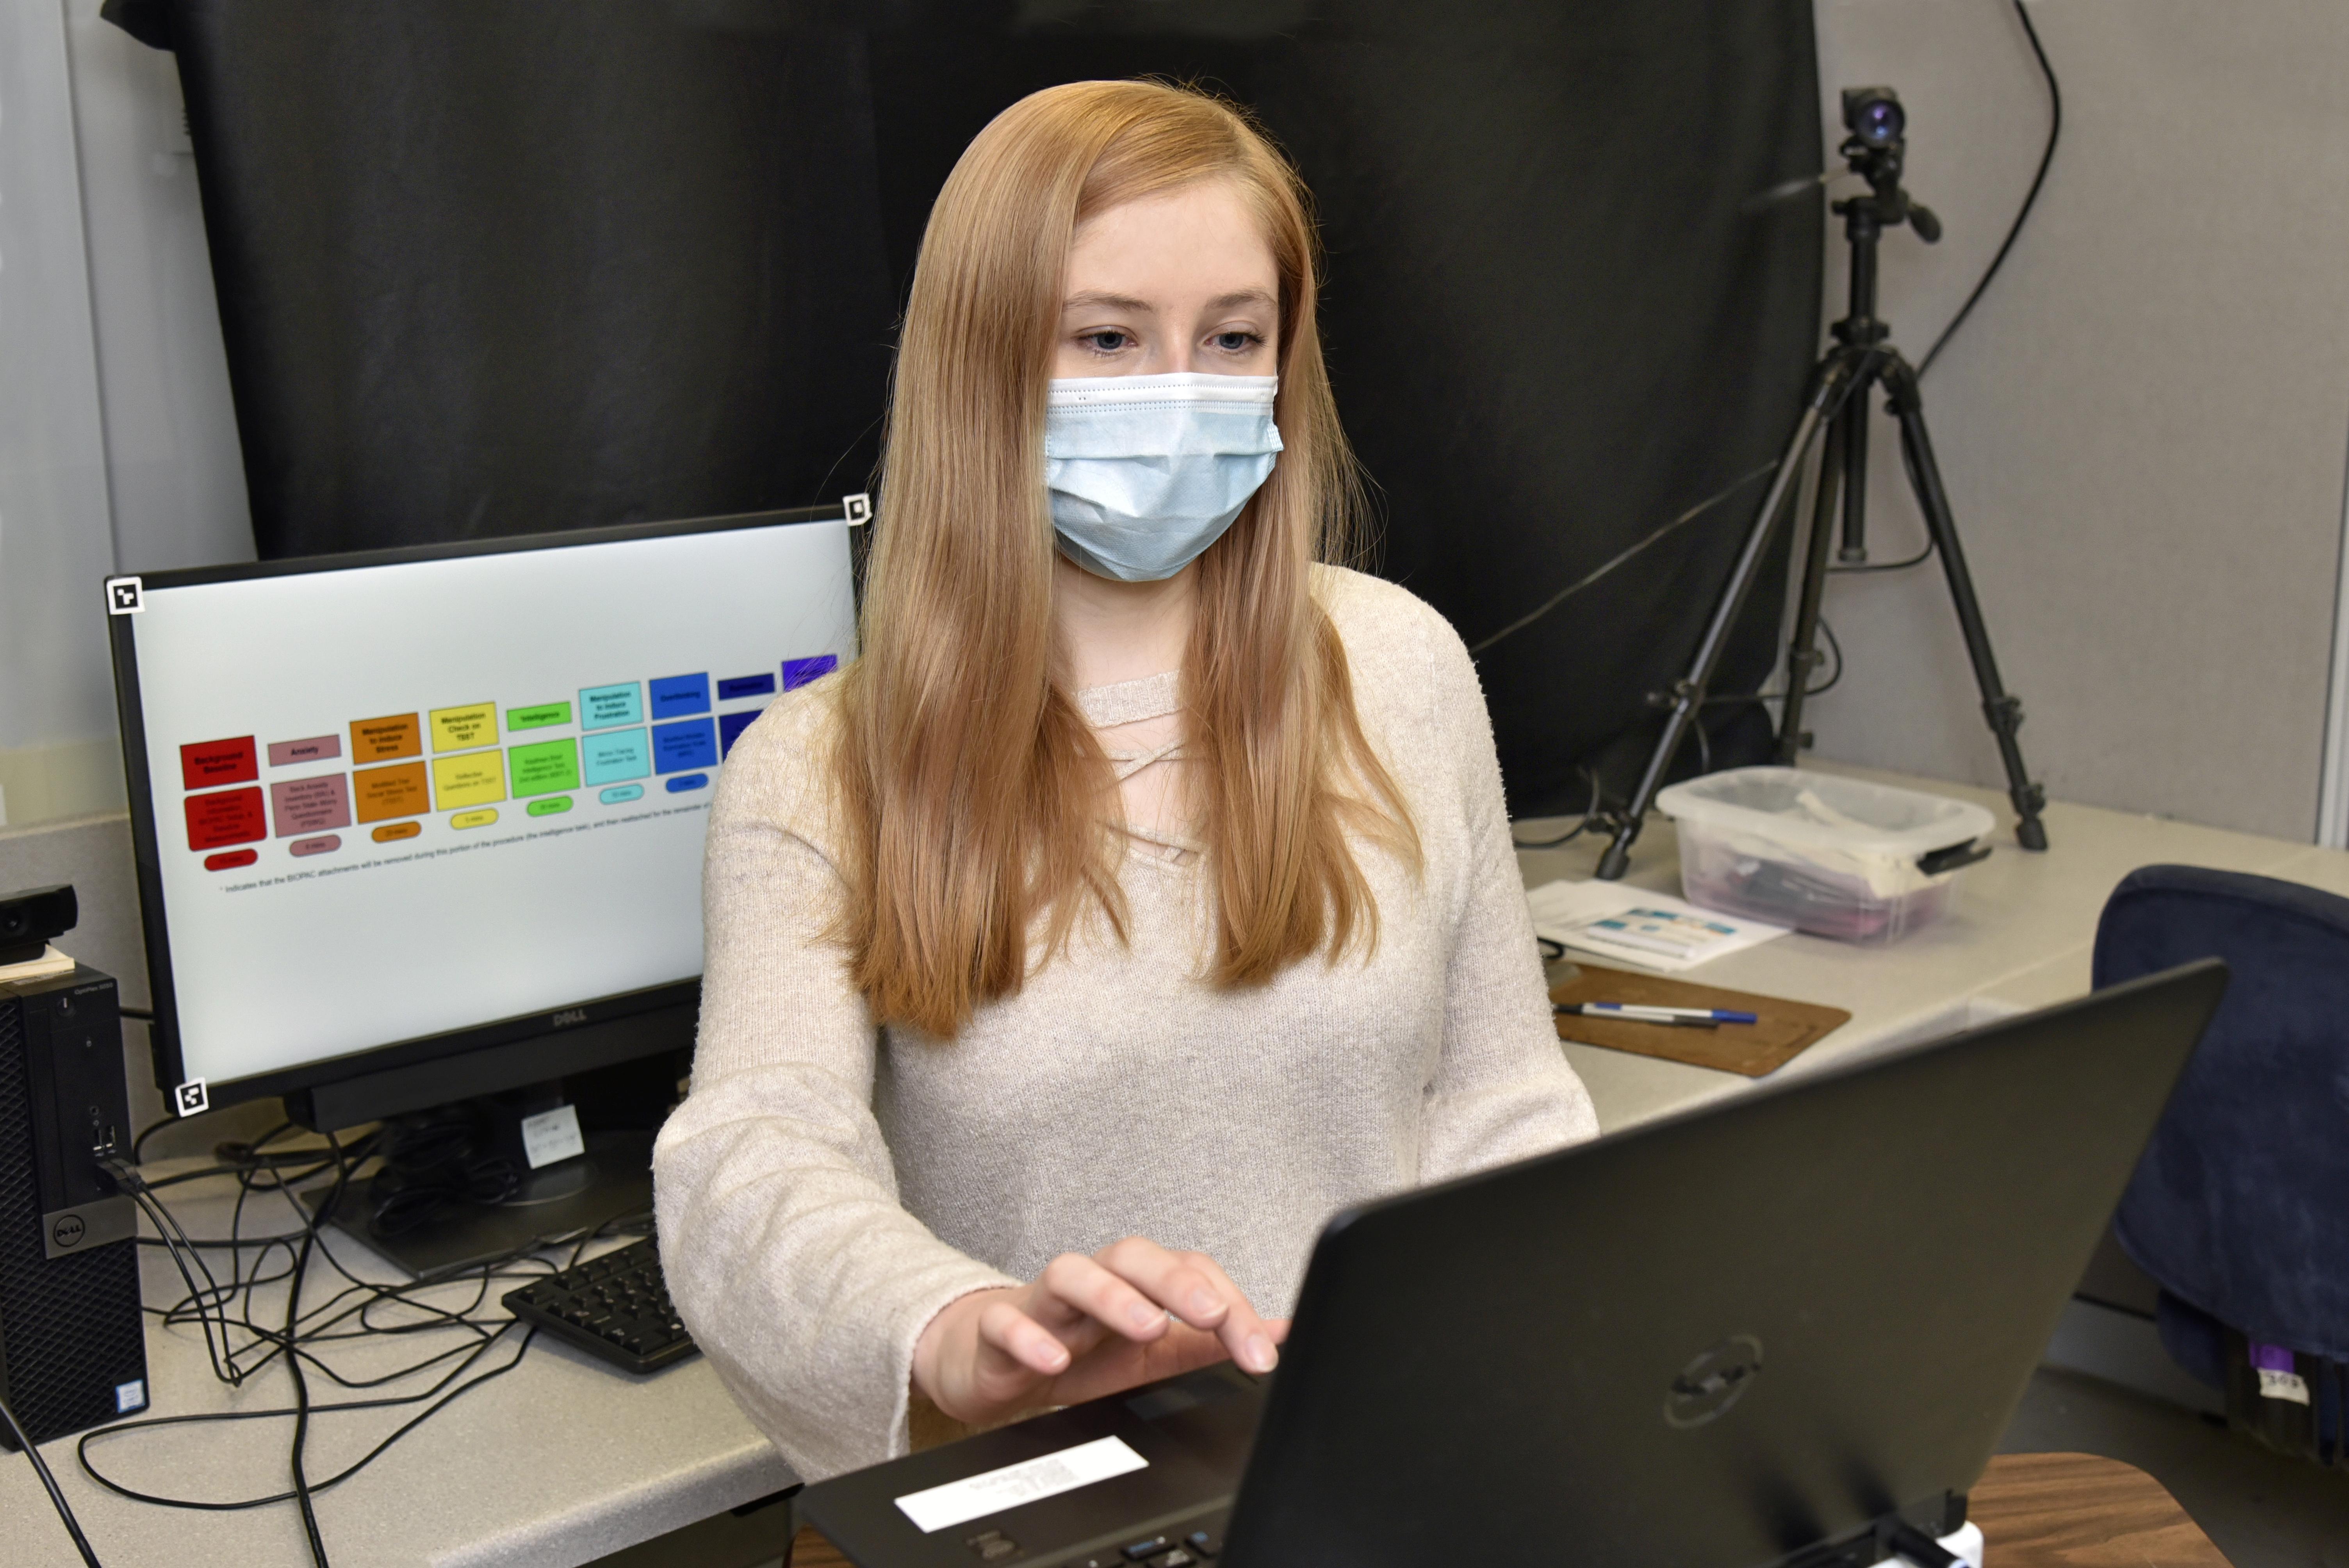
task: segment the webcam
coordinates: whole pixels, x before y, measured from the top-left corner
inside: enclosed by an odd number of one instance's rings
[[[78,921],[78,903],[73,886],[61,884],[0,895],[0,966],[29,962],[42,958],[49,940],[74,928]]]

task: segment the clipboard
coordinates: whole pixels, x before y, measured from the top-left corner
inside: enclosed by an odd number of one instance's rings
[[[1692,1028],[1574,1014],[1553,1015],[1559,1038],[1755,1078],[1766,1076],[1850,1019],[1847,1010],[1694,984],[1679,977],[1612,969],[1578,961],[1579,974],[1551,987],[1552,1003],[1625,1002],[1654,1006],[1750,1011],[1758,1016],[1754,1025],[1723,1025],[1714,1029]]]

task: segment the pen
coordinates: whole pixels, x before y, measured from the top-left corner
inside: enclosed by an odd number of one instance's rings
[[[1659,1026],[1712,1029],[1719,1027],[1717,1021],[1706,1017],[1658,1015],[1591,1006],[1575,1005],[1554,1005],[1554,1013],[1617,1019]]]
[[[1682,1021],[1709,1024],[1755,1024],[1758,1016],[1751,1012],[1735,1010],[1673,1007],[1634,1004],[1594,1002],[1590,1003],[1554,1005],[1554,1011],[1592,1016],[1612,1016],[1651,1022]]]

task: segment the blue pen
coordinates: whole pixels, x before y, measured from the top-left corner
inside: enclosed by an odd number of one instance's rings
[[[1753,1012],[1735,1010],[1676,1007],[1633,1004],[1592,1002],[1588,1003],[1555,1005],[1554,1011],[1587,1015],[1609,1015],[1630,1018],[1655,1021],[1692,1021],[1720,1024],[1755,1024],[1759,1019]]]

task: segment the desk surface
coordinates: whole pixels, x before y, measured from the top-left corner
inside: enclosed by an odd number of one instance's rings
[[[2012,841],[2012,810],[1997,791],[1816,763],[1812,765],[1976,801],[1990,809],[2000,825],[1990,859],[1962,872],[1954,913],[1889,947],[1870,949],[1799,933],[1713,960],[1689,975],[1705,983],[1848,1009],[1852,1020],[1772,1076],[1796,1076],[2086,993],[2096,919],[2112,889],[2131,871],[2149,863],[2179,863],[2261,873],[2349,894],[2349,853],[2093,807],[2053,803],[2044,815],[2052,848],[2042,854],[2023,851]],[[1565,1048],[1594,1096],[1601,1127],[1610,1131],[1739,1091],[1757,1079],[1569,1042]],[[1677,840],[1668,819],[1651,819],[1634,851],[1626,884],[1679,893]],[[1526,885],[1590,875],[1605,841],[1592,835],[1556,851],[1519,852]],[[1530,821],[1518,825],[1521,839],[1538,840],[1570,824]]]
[[[1988,1568],[2228,1568],[2227,1561],[2166,1490],[2147,1473],[2117,1460],[2080,1454],[2004,1455],[1994,1459],[1970,1499],[1970,1517],[1983,1529]],[[846,1557],[810,1529],[796,1539],[786,1568],[851,1568]]]
[[[417,1563],[550,1568],[583,1563],[781,1489],[791,1474],[698,1358],[639,1382],[542,1339],[517,1371],[460,1400],[319,1505],[322,1528],[337,1568]],[[2088,807],[2054,804],[2045,816],[2054,849],[2028,855],[2005,838],[1992,860],[1968,871],[1955,917],[1887,950],[1863,950],[1799,934],[1713,962],[1699,972],[1708,982],[1846,1007],[1853,1021],[1780,1070],[1796,1074],[2085,992],[2095,918],[2113,885],[2136,866],[2164,861],[2257,872],[2349,893],[2349,854]],[[43,1449],[110,1568],[168,1563],[178,1568],[297,1568],[307,1561],[296,1516],[288,1506],[226,1515],[160,1510],[102,1493],[79,1470],[70,1439]],[[153,1449],[116,1447],[104,1463],[160,1491],[238,1496],[284,1484],[283,1424],[259,1423],[161,1439]],[[1741,1090],[1754,1079],[1578,1045],[1566,1047],[1610,1130]],[[194,1330],[150,1326],[149,1345],[156,1414],[281,1405],[287,1385],[274,1372],[240,1392],[214,1383]],[[0,1504],[12,1566],[77,1563],[27,1465],[0,1453]],[[1634,885],[1676,892],[1678,858],[1671,823],[1653,820],[1631,860]],[[1588,875],[1600,845],[1590,841],[1519,856],[1527,883]],[[198,1235],[225,1231],[226,1182],[174,1189],[174,1206]],[[313,1474],[332,1464],[368,1418],[339,1418],[317,1437]],[[158,1253],[144,1259],[150,1302],[177,1299],[181,1288]],[[415,1358],[405,1346],[355,1346],[351,1366],[388,1367]],[[1983,801],[2006,823],[2004,801],[1989,791],[1925,782],[1924,787]]]

